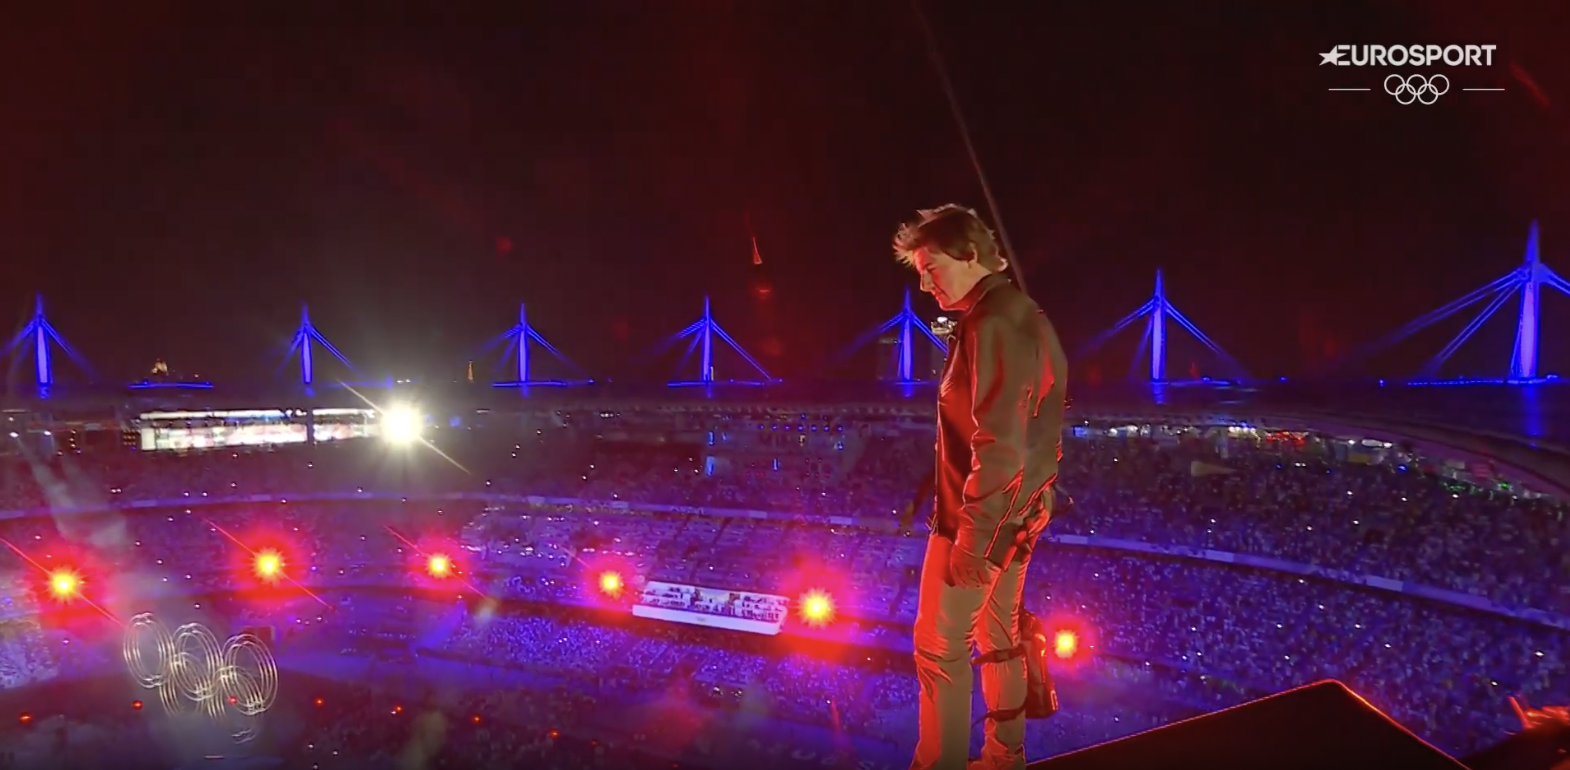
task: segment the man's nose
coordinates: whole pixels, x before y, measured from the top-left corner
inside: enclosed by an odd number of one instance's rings
[[[933,290],[933,284],[929,276],[923,275],[920,280],[920,287],[922,291],[930,294]]]

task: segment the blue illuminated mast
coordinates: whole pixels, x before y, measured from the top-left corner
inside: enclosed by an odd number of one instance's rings
[[[709,386],[718,384],[757,385],[769,384],[778,381],[769,374],[760,363],[743,349],[713,318],[710,299],[705,296],[702,316],[658,347],[661,352],[686,339],[688,344],[678,368],[678,372],[684,369],[695,352],[699,357],[699,376],[697,380],[674,380],[667,383],[672,387],[695,386]],[[714,357],[716,341],[732,350],[760,377],[756,380],[717,380],[715,376]]]
[[[1481,305],[1481,309],[1466,326],[1425,364],[1415,382],[1431,382],[1437,380],[1440,368],[1497,312],[1519,293],[1520,309],[1514,345],[1506,381],[1514,383],[1529,383],[1539,379],[1539,352],[1541,288],[1546,287],[1570,296],[1570,283],[1541,262],[1538,223],[1532,222],[1525,255],[1520,266],[1486,285],[1417,319],[1361,348],[1347,362],[1363,360],[1387,349],[1421,331],[1474,306]]]
[[[65,340],[46,319],[41,295],[36,295],[34,312],[29,321],[8,344],[4,352],[7,356],[31,346],[35,375],[35,384],[41,396],[47,396],[49,389],[55,382],[51,344],[57,346],[84,372],[91,372],[86,362]]]
[[[503,361],[510,359],[515,363],[516,380],[493,383],[498,388],[510,387],[523,388],[538,386],[563,386],[592,383],[583,371],[537,332],[529,323],[525,304],[519,304],[518,323],[491,343],[490,348],[502,343],[507,346],[503,354]],[[541,380],[532,377],[533,356],[530,349],[530,343],[539,347],[563,366],[581,378],[573,380]]]
[[[315,328],[310,318],[308,306],[302,305],[301,322],[294,334],[286,358],[298,353],[300,362],[300,374],[302,386],[309,390],[314,385],[315,367],[313,344],[320,347],[350,370],[355,369],[347,358]]]
[[[1538,378],[1538,354],[1541,287],[1545,284],[1565,294],[1570,294],[1570,284],[1541,262],[1538,224],[1534,221],[1531,227],[1524,263],[1519,270],[1521,274],[1521,307],[1511,364],[1510,379],[1518,381],[1531,381]]]
[[[946,355],[948,346],[913,311],[911,294],[908,288],[905,293],[901,310],[890,318],[856,338],[836,359],[842,361],[874,341],[893,332],[895,339],[892,367],[896,374],[896,381],[900,384],[914,384],[924,381],[915,376],[914,361],[917,335],[923,337],[940,352]]]
[[[1145,332],[1136,355],[1136,361],[1149,349],[1149,382],[1167,382],[1166,371],[1167,321],[1174,322],[1213,354],[1230,376],[1246,379],[1246,371],[1237,360],[1228,354],[1191,322],[1167,299],[1162,271],[1157,270],[1153,296],[1127,316],[1089,341],[1080,351],[1081,358],[1092,354],[1108,341],[1137,321],[1145,320]]]

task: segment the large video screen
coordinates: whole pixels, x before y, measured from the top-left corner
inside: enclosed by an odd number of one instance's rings
[[[231,447],[305,443],[307,439],[306,425],[283,422],[242,425],[216,425],[201,427],[142,427],[140,446],[143,451],[183,451]]]
[[[378,434],[376,430],[378,426],[365,423],[319,423],[314,424],[314,437],[317,442],[323,442],[373,437]]]

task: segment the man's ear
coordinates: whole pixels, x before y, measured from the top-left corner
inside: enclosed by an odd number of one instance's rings
[[[1009,270],[1009,262],[1007,258],[1000,255],[997,257],[998,267],[996,272],[1001,273],[1007,273]]]

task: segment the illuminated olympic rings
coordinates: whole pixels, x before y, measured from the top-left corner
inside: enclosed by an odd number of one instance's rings
[[[199,623],[186,623],[172,633],[149,612],[131,618],[121,650],[129,672],[141,687],[158,692],[159,699],[170,714],[203,714],[226,727],[236,742],[243,743],[257,737],[260,716],[271,707],[277,695],[278,671],[274,658],[262,640],[251,634],[238,634],[221,643],[211,630]]]

